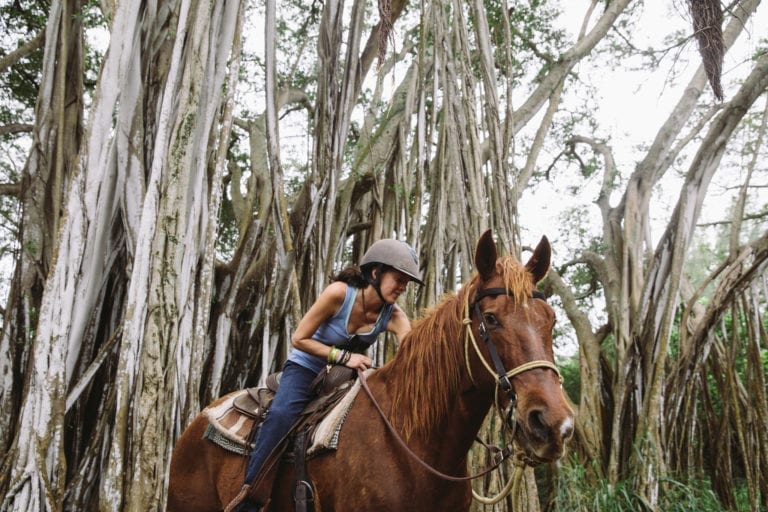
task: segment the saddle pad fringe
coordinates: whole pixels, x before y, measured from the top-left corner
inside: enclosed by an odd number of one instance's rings
[[[224,435],[213,425],[209,424],[204,432],[203,437],[224,449],[239,455],[245,455],[249,454],[253,447],[253,444],[249,444],[247,448],[242,443],[233,441]]]
[[[307,455],[311,457],[327,450],[335,450],[338,446],[338,440],[341,429],[361,387],[360,381],[358,378],[348,392],[344,396],[319,423],[315,429],[310,446],[307,451]],[[374,369],[370,369],[365,372],[366,376]]]

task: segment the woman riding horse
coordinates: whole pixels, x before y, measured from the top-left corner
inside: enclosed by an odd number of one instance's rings
[[[511,256],[499,257],[490,230],[479,239],[475,255],[476,274],[455,293],[446,295],[440,303],[425,312],[402,341],[393,359],[368,377],[366,394],[358,394],[346,416],[335,450],[327,451],[307,460],[307,469],[316,490],[315,502],[323,512],[383,511],[418,512],[425,510],[468,511],[473,493],[467,475],[468,453],[491,406],[510,409],[517,443],[525,453],[524,461],[531,464],[559,460],[574,429],[574,413],[562,390],[552,348],[554,312],[534,286],[549,269],[551,253],[549,242],[543,237],[525,266]],[[201,413],[178,439],[172,458],[168,494],[168,512],[218,512],[236,496],[243,481],[245,458],[202,438],[209,422]],[[268,511],[293,511],[293,464],[280,464]],[[211,405],[226,401],[226,396]]]
[[[351,267],[341,272],[321,294],[299,323],[291,340],[294,349],[283,366],[279,387],[264,421],[259,430],[240,494],[244,499],[235,510],[239,512],[256,512],[264,505],[255,501],[248,492],[270,454],[288,431],[312,397],[310,385],[327,364],[342,365],[355,369],[365,370],[371,367],[373,361],[363,353],[376,339],[379,333],[386,331],[394,333],[400,342],[411,329],[409,319],[395,301],[405,290],[410,281],[422,282],[416,252],[406,243],[392,239],[384,239],[374,243],[363,256],[359,269]]]

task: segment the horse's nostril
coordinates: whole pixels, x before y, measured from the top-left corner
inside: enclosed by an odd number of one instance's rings
[[[565,441],[572,436],[574,429],[574,423],[572,418],[567,418],[563,421],[550,423],[547,418],[544,410],[537,409],[530,411],[528,418],[528,426],[532,434],[539,439],[543,441],[553,439]]]
[[[544,415],[543,411],[539,410],[532,410],[529,415],[529,422],[528,422],[530,430],[538,437],[542,439],[545,439],[549,437],[550,428],[547,424]]]

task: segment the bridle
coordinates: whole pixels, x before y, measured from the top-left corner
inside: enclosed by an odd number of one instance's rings
[[[516,404],[516,394],[511,379],[517,375],[535,368],[548,368],[554,371],[562,383],[562,377],[556,365],[552,362],[545,360],[535,360],[527,362],[507,371],[489,334],[479,303],[484,297],[495,297],[501,295],[513,296],[512,292],[505,288],[489,288],[477,291],[473,303],[469,302],[470,293],[467,293],[467,299],[465,305],[463,323],[466,327],[465,340],[465,362],[470,378],[474,384],[469,357],[469,342],[471,341],[477,355],[482,364],[496,380],[496,394],[498,395],[499,388],[505,393],[513,408]],[[478,331],[488,350],[493,367],[489,364],[479,347],[472,330],[472,311],[476,315],[478,323]],[[546,300],[545,294],[535,290],[531,293],[531,298]]]

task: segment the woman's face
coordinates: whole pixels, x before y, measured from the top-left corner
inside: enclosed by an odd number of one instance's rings
[[[380,287],[381,293],[385,300],[390,303],[394,303],[402,293],[404,293],[411,278],[405,274],[397,270],[392,269],[383,272],[380,282]]]

